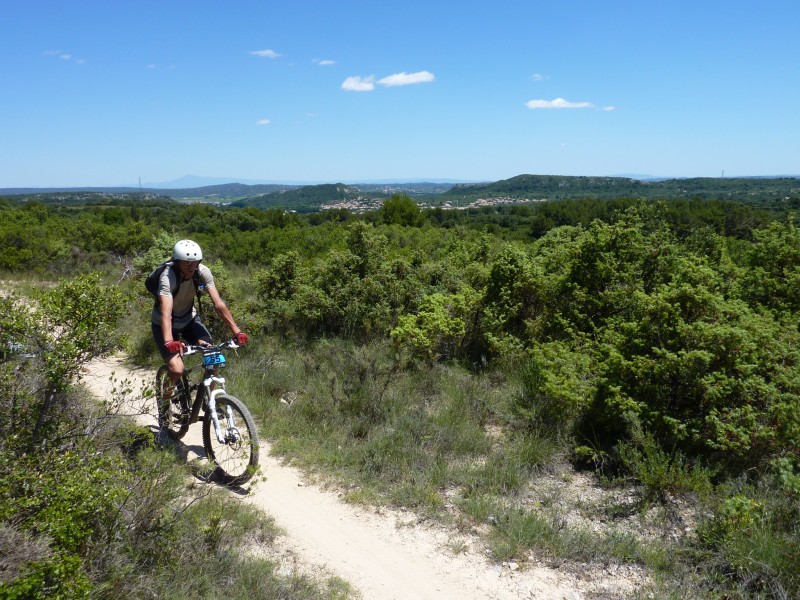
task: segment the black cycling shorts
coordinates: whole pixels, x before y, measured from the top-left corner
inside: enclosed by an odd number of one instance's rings
[[[195,316],[184,328],[178,329],[172,328],[172,340],[181,340],[188,344],[196,344],[201,340],[212,344],[212,338],[210,333],[201,320],[199,316]],[[154,341],[160,353],[166,362],[170,359],[177,353],[170,353],[166,348],[162,329],[160,325],[151,324]]]

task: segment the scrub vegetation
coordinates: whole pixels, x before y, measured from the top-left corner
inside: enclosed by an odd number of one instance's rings
[[[0,400],[6,419],[0,420],[0,536],[13,550],[0,574],[0,597],[215,597],[337,597],[347,591],[336,583],[286,579],[241,551],[250,536],[273,536],[269,524],[240,506],[224,511],[236,523],[221,528],[214,506],[227,501],[215,493],[187,502],[182,465],[135,427],[114,425],[77,388],[80,364],[121,344],[138,364],[157,364],[146,321],[152,304],[142,285],[144,274],[166,257],[175,239],[192,238],[204,248],[224,296],[254,345],[233,364],[237,386],[274,451],[346,488],[352,501],[403,506],[459,527],[481,529],[496,560],[635,565],[651,572],[653,584],[640,597],[723,598],[787,598],[800,596],[800,330],[800,235],[789,205],[759,207],[732,199],[645,201],[628,198],[570,200],[464,211],[423,210],[408,196],[394,195],[377,211],[356,215],[341,209],[300,215],[283,211],[135,200],[81,204],[0,201],[0,267],[32,301],[24,311],[17,296],[0,299]],[[543,480],[589,478],[623,500],[590,506],[543,490]],[[660,519],[647,535],[624,524],[651,520]],[[582,520],[562,510],[569,499]],[[255,595],[254,590],[275,589],[274,596]]]

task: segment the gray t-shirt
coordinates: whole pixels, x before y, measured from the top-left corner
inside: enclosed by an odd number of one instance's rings
[[[197,313],[194,307],[195,287],[191,278],[178,282],[181,273],[176,269],[169,267],[162,272],[159,282],[159,296],[165,295],[173,295],[172,324],[174,329],[180,329],[186,326]],[[209,268],[202,263],[198,266],[199,278],[199,283],[203,292],[209,287],[214,287],[214,278]],[[155,303],[154,309],[151,316],[152,323],[161,326],[160,301]],[[172,290],[177,287],[176,292],[172,294]]]

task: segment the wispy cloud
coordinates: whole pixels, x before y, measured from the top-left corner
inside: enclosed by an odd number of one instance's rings
[[[312,59],[314,63],[320,66],[328,66],[336,64],[336,61],[327,59]]]
[[[593,104],[589,102],[572,102],[560,97],[553,100],[542,100],[544,99],[531,100],[526,103],[527,107],[533,110],[540,109],[571,109],[594,108]]]
[[[375,77],[373,76],[364,77],[356,76],[346,77],[344,82],[341,84],[341,88],[346,91],[365,92],[371,91],[375,89]]]
[[[544,75],[539,73],[535,73],[531,75],[531,79],[534,81],[543,81],[547,79],[548,78]]]
[[[265,49],[263,50],[258,50],[249,52],[252,55],[261,57],[274,59],[279,57],[282,55],[271,49]]]
[[[268,125],[272,122],[268,119],[261,119],[256,122],[257,125],[262,125],[260,126],[267,125]]]
[[[403,72],[385,77],[379,80],[378,83],[387,87],[392,87],[417,84],[431,82],[435,81],[435,76],[431,73],[427,71],[422,71],[414,73],[407,73]]]
[[[606,106],[602,107],[603,112],[604,111],[609,112],[616,110],[616,107],[614,106]]]
[[[53,56],[63,60],[68,61],[74,60],[77,64],[85,64],[85,60],[81,58],[74,58],[71,54],[64,52],[60,50],[49,50],[42,53],[46,56]]]
[[[407,73],[403,72],[384,77],[376,81],[374,74],[367,77],[355,76],[348,77],[341,85],[342,89],[346,91],[353,91],[366,92],[374,90],[376,83],[385,87],[394,87],[431,82],[435,80],[435,75],[427,71],[422,71],[414,73]]]

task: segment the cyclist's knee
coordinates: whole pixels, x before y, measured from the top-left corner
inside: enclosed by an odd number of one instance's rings
[[[170,359],[167,363],[168,368],[170,376],[175,380],[176,380],[182,376],[184,372],[184,364],[182,358],[177,355]]]

